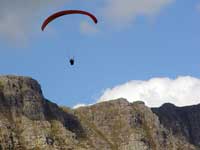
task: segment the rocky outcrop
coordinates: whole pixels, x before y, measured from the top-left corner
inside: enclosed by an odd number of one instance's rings
[[[196,150],[198,145],[198,134],[195,136],[191,136],[198,127],[199,123],[198,121],[193,121],[199,110],[195,108],[194,118],[191,118],[189,125],[184,121],[178,123],[185,123],[185,127],[176,129],[180,132],[174,132],[175,126],[170,124],[171,118],[174,119],[173,117],[164,117],[163,119],[159,109],[151,109],[145,106],[143,102],[130,103],[124,99],[113,100],[113,101],[99,103],[92,106],[79,108],[74,110],[64,107],[60,107],[44,98],[39,84],[34,80],[28,77],[8,76],[0,76],[0,149],[7,150],[69,150]],[[185,129],[194,122],[195,126],[189,131]],[[188,117],[190,115],[188,111]]]
[[[152,108],[152,111],[158,116],[160,121],[165,127],[166,128],[172,131],[172,132],[175,136],[183,139],[196,146],[200,147],[200,105],[189,106],[183,107],[176,107],[175,105],[168,103],[166,104],[165,104],[159,108]]]
[[[84,107],[74,110],[81,121],[92,144],[96,146],[96,149],[103,149],[126,150],[187,150],[191,150],[196,148],[187,142],[179,138],[175,138],[170,131],[163,127],[160,123],[158,117],[152,112],[150,108],[146,107],[144,103],[142,102],[129,103],[126,99],[120,99],[101,103],[88,107]]]
[[[47,100],[43,97],[41,89],[39,84],[34,80],[30,78],[25,77],[9,76],[1,76],[0,79],[0,149],[40,149],[50,149],[54,150],[56,149],[79,148],[78,144],[79,144],[78,140],[84,137],[85,135],[84,131],[77,117],[69,113],[65,112],[61,109],[55,104]]]

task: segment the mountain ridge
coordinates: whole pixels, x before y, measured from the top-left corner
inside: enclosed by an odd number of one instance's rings
[[[62,150],[99,150],[103,149],[108,150],[188,150],[197,150],[199,147],[199,140],[198,136],[194,138],[191,134],[185,134],[184,130],[178,130],[179,135],[172,130],[177,128],[168,123],[174,122],[161,113],[165,107],[159,108],[149,108],[142,102],[129,103],[126,99],[121,98],[116,100],[99,103],[91,106],[72,109],[65,107],[61,107],[56,104],[51,102],[44,97],[42,92],[41,87],[37,81],[29,77],[8,75],[6,76],[0,76],[0,149],[25,150],[33,149]],[[189,126],[186,123],[185,127],[189,130]],[[197,109],[197,114],[200,114],[200,110]],[[196,121],[195,126],[200,125]]]

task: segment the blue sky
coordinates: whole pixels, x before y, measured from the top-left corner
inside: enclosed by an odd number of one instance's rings
[[[40,82],[45,97],[60,105],[73,106],[79,103],[84,103],[88,104],[93,103],[102,95],[105,90],[127,82],[133,80],[148,80],[152,78],[165,77],[175,79],[179,76],[191,76],[198,79],[200,78],[200,61],[199,57],[200,53],[200,0],[187,1],[173,0],[143,0],[139,2],[139,0],[132,1],[128,0],[124,0],[124,4],[118,0],[96,1],[62,1],[58,3],[53,1],[40,2],[39,0],[35,0],[31,2],[26,2],[23,0],[19,0],[17,4],[4,1],[0,3],[0,7],[8,8],[0,11],[0,69],[0,74],[12,74],[26,76],[30,76]],[[40,29],[41,23],[49,14],[66,9],[82,9],[94,13],[100,22],[96,25],[88,18],[84,16],[73,15],[63,17],[51,23],[43,33]],[[73,56],[75,57],[76,63],[73,67],[69,65],[68,59]],[[25,5],[28,9],[22,9]],[[6,10],[12,10],[11,12]]]

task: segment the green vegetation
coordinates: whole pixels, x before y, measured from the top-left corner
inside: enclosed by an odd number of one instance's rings
[[[59,121],[58,123],[56,120],[52,120],[51,123],[51,130],[52,136],[55,135],[57,135],[60,131]]]
[[[63,125],[59,124],[61,123],[55,120],[51,120],[51,122],[50,120],[51,124],[50,137],[56,141],[59,145],[66,145],[65,137],[63,137],[64,133],[63,135],[62,126]]]
[[[96,126],[95,124],[89,122],[84,116],[79,113],[78,115],[80,119],[81,120],[91,129],[95,132],[98,137],[105,141],[106,141],[106,144],[107,142],[112,150],[117,150],[116,146],[112,143],[110,141]]]

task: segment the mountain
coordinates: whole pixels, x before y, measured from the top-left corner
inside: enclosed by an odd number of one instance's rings
[[[199,119],[200,113],[200,107],[199,105],[180,108],[170,104],[166,104],[159,108],[149,108],[142,102],[129,103],[127,100],[122,98],[106,102],[99,103],[91,106],[72,109],[65,107],[61,107],[49,101],[43,96],[40,85],[33,79],[28,77],[12,76],[0,76],[0,150],[85,150],[198,150],[200,141],[199,131],[200,125]]]
[[[176,107],[175,105],[168,103],[166,104],[165,104],[159,108],[152,108],[152,111],[158,116],[160,121],[163,126],[171,131],[176,136],[180,137],[185,140],[194,145],[200,147],[200,105],[189,106],[183,107]]]

